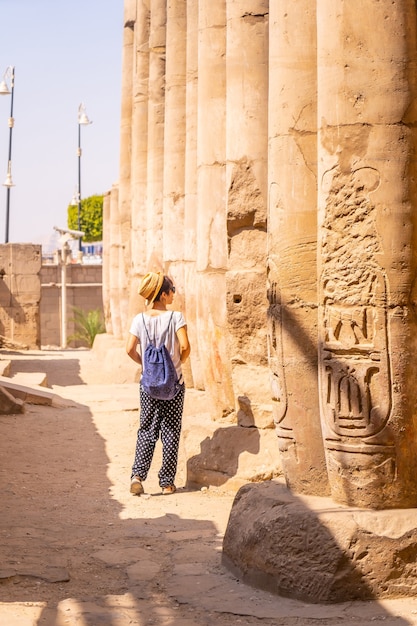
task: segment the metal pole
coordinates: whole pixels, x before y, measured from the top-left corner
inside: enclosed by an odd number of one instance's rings
[[[81,231],[81,153],[82,155],[81,146],[81,125],[78,121],[78,149],[77,153],[78,157],[78,204],[77,227],[78,231]],[[78,240],[78,247],[80,253],[82,249],[82,239],[81,236]]]
[[[66,262],[66,250],[67,244],[63,244],[61,250],[61,348],[67,348],[67,286],[66,275],[67,271]]]
[[[6,212],[5,233],[5,243],[7,244],[9,241],[9,224],[10,204],[10,188],[8,185],[6,193]]]
[[[11,106],[9,122],[9,139],[8,162],[8,173],[10,176],[10,184],[11,182],[11,166],[12,144],[12,133],[14,125],[13,113],[14,97],[14,89],[15,69],[13,66],[11,69]],[[6,194],[6,215],[5,238],[5,243],[9,243],[9,226],[10,204],[10,186],[8,184]]]

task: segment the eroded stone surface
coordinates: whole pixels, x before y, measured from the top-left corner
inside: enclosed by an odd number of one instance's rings
[[[144,308],[133,294],[143,272],[158,268],[173,276],[177,289],[175,304],[189,321],[193,353],[185,369],[186,386],[206,391],[208,427],[196,423],[195,435],[188,433],[190,483],[227,484],[231,480],[265,480],[282,467],[288,487],[296,494],[329,495],[340,504],[373,509],[417,507],[416,348],[415,160],[416,148],[416,5],[410,0],[370,2],[365,19],[360,0],[279,0],[224,0],[175,2],[126,0],[122,100],[121,183],[111,191],[108,217],[111,272],[104,272],[108,329],[118,338],[125,336],[134,307]],[[367,585],[377,593],[413,593],[413,539],[395,537],[405,559],[389,551],[387,535],[381,542],[371,533],[369,554],[380,548],[385,559],[378,576],[376,562],[351,547],[355,541],[367,551],[367,537],[348,515],[340,554],[347,567],[336,566],[338,529],[328,519],[315,523],[291,504],[294,526],[305,524],[328,547],[327,554],[313,553],[323,577],[306,579],[303,593],[337,599],[339,590],[332,577],[340,575],[349,594],[366,594]],[[264,541],[272,545],[279,528],[266,528]],[[389,580],[385,564],[389,563],[398,586]],[[241,462],[251,455],[255,461],[250,469]],[[268,577],[267,559],[260,570]],[[269,442],[275,425],[275,445]]]
[[[29,244],[5,244],[0,247],[0,333],[1,339],[0,344],[6,347],[16,347],[21,349],[36,348],[40,346],[40,332],[39,307],[41,292],[41,281],[40,277],[41,265],[41,246]]]
[[[219,425],[210,420],[210,416],[201,415],[185,421],[183,429],[184,442],[187,458],[187,483],[191,486],[208,486],[212,485],[235,489],[249,481],[267,480],[282,475],[282,469],[276,454],[276,437],[273,429],[261,429],[231,425]],[[188,415],[190,409],[186,409]]]
[[[316,603],[345,601],[349,599],[370,599],[374,597],[391,597],[414,596],[417,590],[415,556],[417,549],[417,513],[416,509],[388,511],[370,511],[337,506],[328,498],[293,496],[284,485],[273,482],[242,487],[236,496],[223,542],[224,562],[240,573],[247,582],[286,596]]]

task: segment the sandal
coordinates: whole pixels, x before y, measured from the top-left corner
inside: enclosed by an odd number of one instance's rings
[[[133,476],[132,481],[131,479],[130,493],[131,493],[135,495],[140,495],[145,492],[144,491],[144,490],[141,479],[137,476]]]
[[[176,489],[176,486],[173,484],[165,487],[162,487],[162,494],[165,495],[169,495],[175,493]]]

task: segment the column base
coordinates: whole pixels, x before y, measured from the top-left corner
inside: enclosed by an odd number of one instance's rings
[[[329,498],[298,495],[292,494],[285,485],[277,481],[262,483],[244,485],[237,494],[231,512],[223,543],[223,563],[239,578],[247,583],[274,593],[312,603],[334,603],[357,599],[388,598],[417,596],[417,509],[368,510],[338,505]]]

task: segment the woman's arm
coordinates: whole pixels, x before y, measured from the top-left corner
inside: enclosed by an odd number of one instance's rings
[[[139,341],[137,337],[130,333],[129,332],[126,344],[126,351],[130,358],[136,363],[141,366],[142,362],[141,356],[137,350],[138,345]]]
[[[180,359],[181,363],[185,362],[189,355],[191,350],[187,332],[187,326],[183,326],[175,332],[179,341],[180,353]]]

